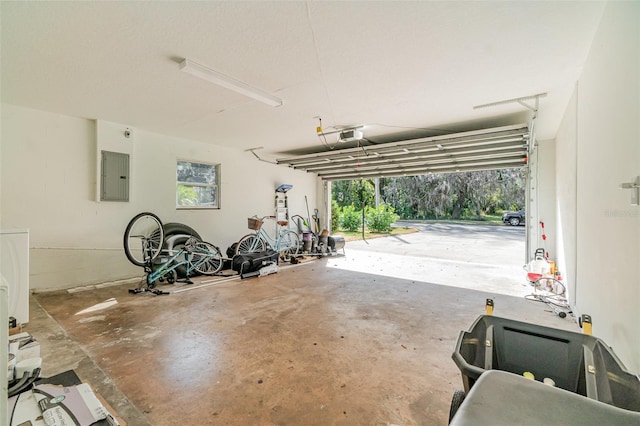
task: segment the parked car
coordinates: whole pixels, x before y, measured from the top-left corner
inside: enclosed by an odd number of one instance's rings
[[[512,212],[505,212],[502,216],[502,222],[506,224],[510,224],[512,226],[517,226],[525,223],[525,209]]]

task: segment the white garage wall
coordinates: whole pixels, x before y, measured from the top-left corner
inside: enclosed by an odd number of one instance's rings
[[[30,228],[31,290],[64,288],[116,280],[142,275],[141,268],[133,267],[125,257],[122,247],[123,232],[129,220],[140,211],[153,211],[165,222],[182,222],[196,229],[204,239],[219,246],[224,253],[229,245],[248,232],[246,220],[247,216],[274,214],[274,188],[280,184],[289,183],[295,187],[288,193],[290,212],[301,214],[305,211],[304,195],[308,197],[310,210],[316,207],[317,179],[314,175],[259,161],[249,153],[198,142],[164,136],[133,128],[133,138],[125,139],[123,134],[128,125],[71,117],[2,104],[1,198],[0,227],[5,228]],[[177,158],[221,164],[221,210],[175,210],[175,171]],[[99,146],[103,149],[131,153],[131,173],[130,202],[98,202]]]
[[[556,257],[555,244],[556,233],[555,190],[556,175],[555,164],[555,141],[551,140],[537,141],[533,152],[529,159],[530,192],[529,209],[527,213],[527,230],[529,237],[529,251],[532,258],[525,260],[524,264],[532,259],[536,250],[542,247],[549,255],[549,259],[555,261]],[[544,223],[544,230],[541,223]]]
[[[562,230],[557,249],[564,251],[565,271],[574,270],[572,263],[575,256],[575,277],[569,277],[575,285],[575,295],[572,299],[577,313],[592,315],[594,334],[607,342],[630,370],[640,374],[640,308],[640,207],[630,205],[630,191],[619,189],[621,183],[630,181],[640,174],[640,31],[638,25],[640,18],[640,2],[611,2],[607,6],[571,103],[565,115],[557,140],[559,220]],[[577,148],[575,160],[571,154],[573,145]]]
[[[576,284],[576,259],[577,241],[576,230],[577,169],[577,138],[576,111],[577,93],[574,92],[556,138],[556,156],[561,160],[556,162],[556,200],[555,204],[556,212],[557,236],[556,241],[557,249],[556,263],[567,288],[570,306],[575,306]]]

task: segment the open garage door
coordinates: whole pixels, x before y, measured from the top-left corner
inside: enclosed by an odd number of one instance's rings
[[[284,159],[278,159],[276,163],[297,169],[315,173],[323,180],[345,180],[365,178],[420,175],[431,173],[442,173],[513,168],[522,167],[527,164],[529,140],[529,130],[527,124],[522,124],[461,133],[348,148],[303,155]]]
[[[342,180],[369,179],[398,176],[414,176],[432,173],[450,173],[485,170],[495,170],[528,166],[530,147],[530,128],[526,123],[438,136],[403,140],[386,143],[360,145],[354,148],[336,149],[277,160],[278,164],[305,171],[315,173],[325,182],[324,188],[325,212],[327,218],[331,218],[331,181]],[[530,246],[535,239],[530,236],[537,229],[533,226],[527,225],[525,235],[525,243],[524,263],[530,258]],[[527,172],[526,193],[527,205],[535,194],[530,187],[530,176]],[[327,229],[331,229],[331,224],[328,220],[324,225]]]

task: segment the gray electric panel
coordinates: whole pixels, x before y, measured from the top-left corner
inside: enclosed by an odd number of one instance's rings
[[[129,201],[129,154],[120,153],[105,151],[101,151],[102,156],[101,167],[101,190],[100,201]]]

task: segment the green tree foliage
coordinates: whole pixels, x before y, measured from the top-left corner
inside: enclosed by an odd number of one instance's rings
[[[178,186],[178,206],[194,206],[198,204],[198,195],[195,189],[192,187],[180,184]]]
[[[370,231],[379,232],[387,232],[391,231],[391,224],[395,222],[399,219],[399,216],[395,214],[394,208],[385,204],[380,204],[377,208],[367,207],[365,211],[365,224]]]
[[[340,226],[339,218],[340,208],[336,200],[332,198],[331,203],[331,221],[332,227],[337,230]]]
[[[380,178],[380,191],[383,202],[393,208],[400,217],[406,219],[458,219],[462,218],[471,219],[479,218],[483,214],[493,214],[503,210],[516,210],[525,206],[525,169],[506,169],[497,170],[442,174],[432,174],[417,176],[384,178]],[[334,182],[333,190],[334,198],[340,207],[352,205],[358,209],[362,209],[362,199],[364,198],[368,206],[373,206],[375,197],[373,182],[367,180]]]
[[[407,177],[398,177],[382,179],[380,183],[382,199],[393,208],[402,218],[411,219],[443,218],[448,216],[453,205],[451,194],[450,181],[440,179],[439,175],[426,175]]]
[[[373,182],[369,180],[360,179],[362,180],[339,181],[333,182],[332,187],[333,198],[338,204],[341,207],[352,205],[360,209],[363,207],[363,200],[366,205],[371,206],[375,205],[375,188]]]
[[[340,228],[349,231],[357,231],[361,227],[362,223],[362,210],[356,210],[354,206],[350,205],[340,208],[339,220]]]

